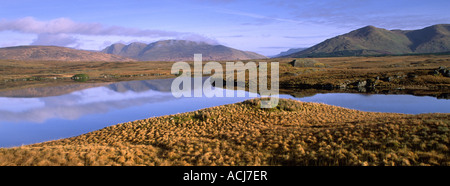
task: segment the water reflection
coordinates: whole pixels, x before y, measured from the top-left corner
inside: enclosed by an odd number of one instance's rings
[[[450,100],[442,99],[438,99],[434,97],[428,96],[399,95],[370,94],[339,93],[332,93],[320,94],[320,93],[309,97],[297,98],[295,99],[307,102],[315,102],[355,109],[363,111],[378,112],[384,112],[401,113],[410,114],[433,113],[446,113],[450,112]]]
[[[160,80],[136,81],[108,84],[95,84],[101,86],[85,85],[86,89],[76,90],[70,92],[60,87],[47,87],[46,93],[36,91],[36,89],[21,90],[17,92],[27,97],[0,97],[0,147],[7,147],[40,142],[69,137],[78,135],[103,128],[110,125],[152,117],[187,112],[209,107],[240,102],[258,95],[251,93],[245,93],[247,97],[215,98],[198,97],[175,98],[170,91],[172,79]],[[219,89],[212,89],[215,91],[232,92],[236,95],[238,91]],[[192,83],[192,91],[201,88]],[[14,92],[9,92],[8,95],[14,95]],[[208,78],[203,78],[203,83]],[[69,89],[70,86],[63,86]]]
[[[135,81],[114,83],[99,87],[94,87],[76,91],[58,96],[48,96],[38,92],[39,97],[33,94],[35,90],[25,93],[32,98],[0,97],[0,121],[18,122],[25,121],[38,123],[42,123],[50,119],[56,118],[70,120],[78,119],[82,116],[90,114],[106,113],[111,110],[132,107],[137,107],[144,104],[149,104],[159,102],[163,102],[176,99],[170,91],[171,83],[173,79],[164,79],[160,80]],[[53,94],[57,91],[61,91],[60,87],[48,87],[48,89],[54,89],[55,91],[48,90],[46,92]],[[192,83],[191,90],[193,91],[202,87]],[[20,90],[20,93],[24,94],[26,90]],[[203,83],[208,78],[202,78]],[[221,91],[227,91],[222,89],[215,89]]]
[[[74,136],[100,129],[104,127],[124,122],[158,116],[188,112],[204,108],[240,102],[257,96],[257,94],[245,92],[246,97],[215,97],[211,98],[201,97],[175,98],[170,91],[172,79],[136,81],[113,83],[91,84],[85,83],[55,87],[35,88],[4,92],[0,92],[0,147],[7,147],[40,142]],[[421,97],[409,95],[370,95],[347,93],[337,93],[317,94],[310,92],[297,94],[307,97],[298,98],[288,95],[280,95],[281,98],[289,98],[304,101],[318,102],[366,111],[407,113],[450,112],[450,100],[441,100],[431,97]],[[239,91],[216,88],[215,91],[232,92],[235,96]],[[192,83],[192,90],[201,88]],[[208,78],[203,78],[204,83]]]
[[[60,96],[36,98],[0,98],[0,121],[28,121],[40,123],[52,118],[68,119],[72,120],[88,114],[103,113],[107,112],[112,109],[118,109],[123,108],[156,102],[160,102],[172,99],[175,99],[170,92],[162,92],[151,90],[140,92],[129,91],[121,92],[117,92],[106,87],[97,87],[83,90]]]

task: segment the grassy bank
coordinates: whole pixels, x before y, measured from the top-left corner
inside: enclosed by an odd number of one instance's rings
[[[450,65],[450,56],[446,55],[424,55],[422,56],[395,56],[373,57],[344,57],[324,58],[302,59],[280,59],[280,87],[285,88],[365,88],[392,89],[410,89],[450,91],[450,77],[445,73],[440,73],[438,69],[443,69],[442,72],[448,72]],[[314,64],[309,66],[301,66],[303,61]],[[293,60],[301,64],[297,66],[291,65]]]
[[[416,56],[393,56],[371,57],[344,57],[301,59],[288,58],[253,60],[245,60],[244,62],[251,61],[280,62],[280,88],[289,89],[307,89],[354,88],[400,89],[404,89],[450,93],[450,77],[446,77],[444,73],[436,72],[440,67],[450,68],[450,55],[418,55]],[[169,73],[174,62],[69,62],[47,61],[22,61],[0,60],[0,90],[9,90],[30,87],[54,86],[77,83],[70,78],[77,74],[86,74],[89,78],[88,82],[94,83],[169,78],[176,78]],[[294,66],[291,62],[295,59],[299,65]],[[225,60],[221,62],[225,68]],[[194,63],[190,62],[192,68]]]
[[[385,113],[364,112],[316,103],[310,103],[281,99],[278,107],[273,109],[260,109],[258,99],[233,104],[204,109],[192,112],[134,121],[116,125],[75,137],[20,147],[0,149],[0,165],[326,165],[395,165],[450,165],[449,147],[450,125],[450,114],[430,114],[412,115]]]
[[[87,75],[90,79],[85,83],[92,83],[111,82],[137,80],[159,79],[166,78],[173,78],[174,76],[170,74],[172,62],[73,62],[51,61],[24,61],[0,60],[0,90],[9,90],[32,87],[36,87],[55,86],[73,84],[81,84],[72,79],[73,75],[82,74]]]

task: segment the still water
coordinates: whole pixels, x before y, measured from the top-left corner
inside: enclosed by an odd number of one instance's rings
[[[210,98],[204,97],[187,97],[175,98],[170,91],[172,79],[164,79],[160,80],[153,80],[122,82],[109,84],[81,84],[84,86],[74,85],[29,89],[5,92],[0,92],[0,147],[7,147],[23,145],[75,136],[119,123],[152,117],[192,111],[204,108],[239,102],[259,96],[253,93],[245,92],[245,97],[216,97]],[[311,97],[297,98],[287,95],[280,95],[281,98],[288,98],[311,102],[317,102],[365,111],[406,113],[412,114],[438,112],[445,113],[450,112],[450,100],[438,99],[431,97],[421,97],[409,95],[375,95],[340,93],[329,93],[327,94],[317,94]],[[215,89],[215,91],[230,91],[237,95],[238,91],[233,90]],[[194,89],[202,87],[191,87]]]

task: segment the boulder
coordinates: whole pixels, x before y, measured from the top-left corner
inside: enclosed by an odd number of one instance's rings
[[[342,89],[346,89],[347,87],[347,83],[339,83],[341,84],[337,85],[337,88]]]
[[[435,75],[441,75],[441,74],[445,77],[450,77],[450,69],[446,67],[442,66],[440,66],[440,67],[430,72],[430,74]]]
[[[367,85],[367,81],[358,81],[357,83],[357,87],[365,87]]]
[[[295,59],[296,60],[293,60],[289,63],[294,67],[315,67],[317,63],[314,59]]]

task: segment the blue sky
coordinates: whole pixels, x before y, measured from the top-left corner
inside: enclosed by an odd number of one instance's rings
[[[331,37],[368,25],[389,29],[418,29],[435,24],[450,23],[450,1],[446,0],[340,0],[298,0],[294,1],[286,0],[275,1],[271,0],[250,1],[242,0],[174,0],[158,1],[128,0],[90,1],[82,0],[76,1],[36,0],[17,0],[11,1],[1,0],[0,7],[0,47],[23,45],[57,45],[92,50],[98,50],[116,42],[128,43],[136,41],[148,43],[164,39],[185,39],[220,44],[243,50],[253,51],[266,55],[273,55],[290,48],[311,46]]]

